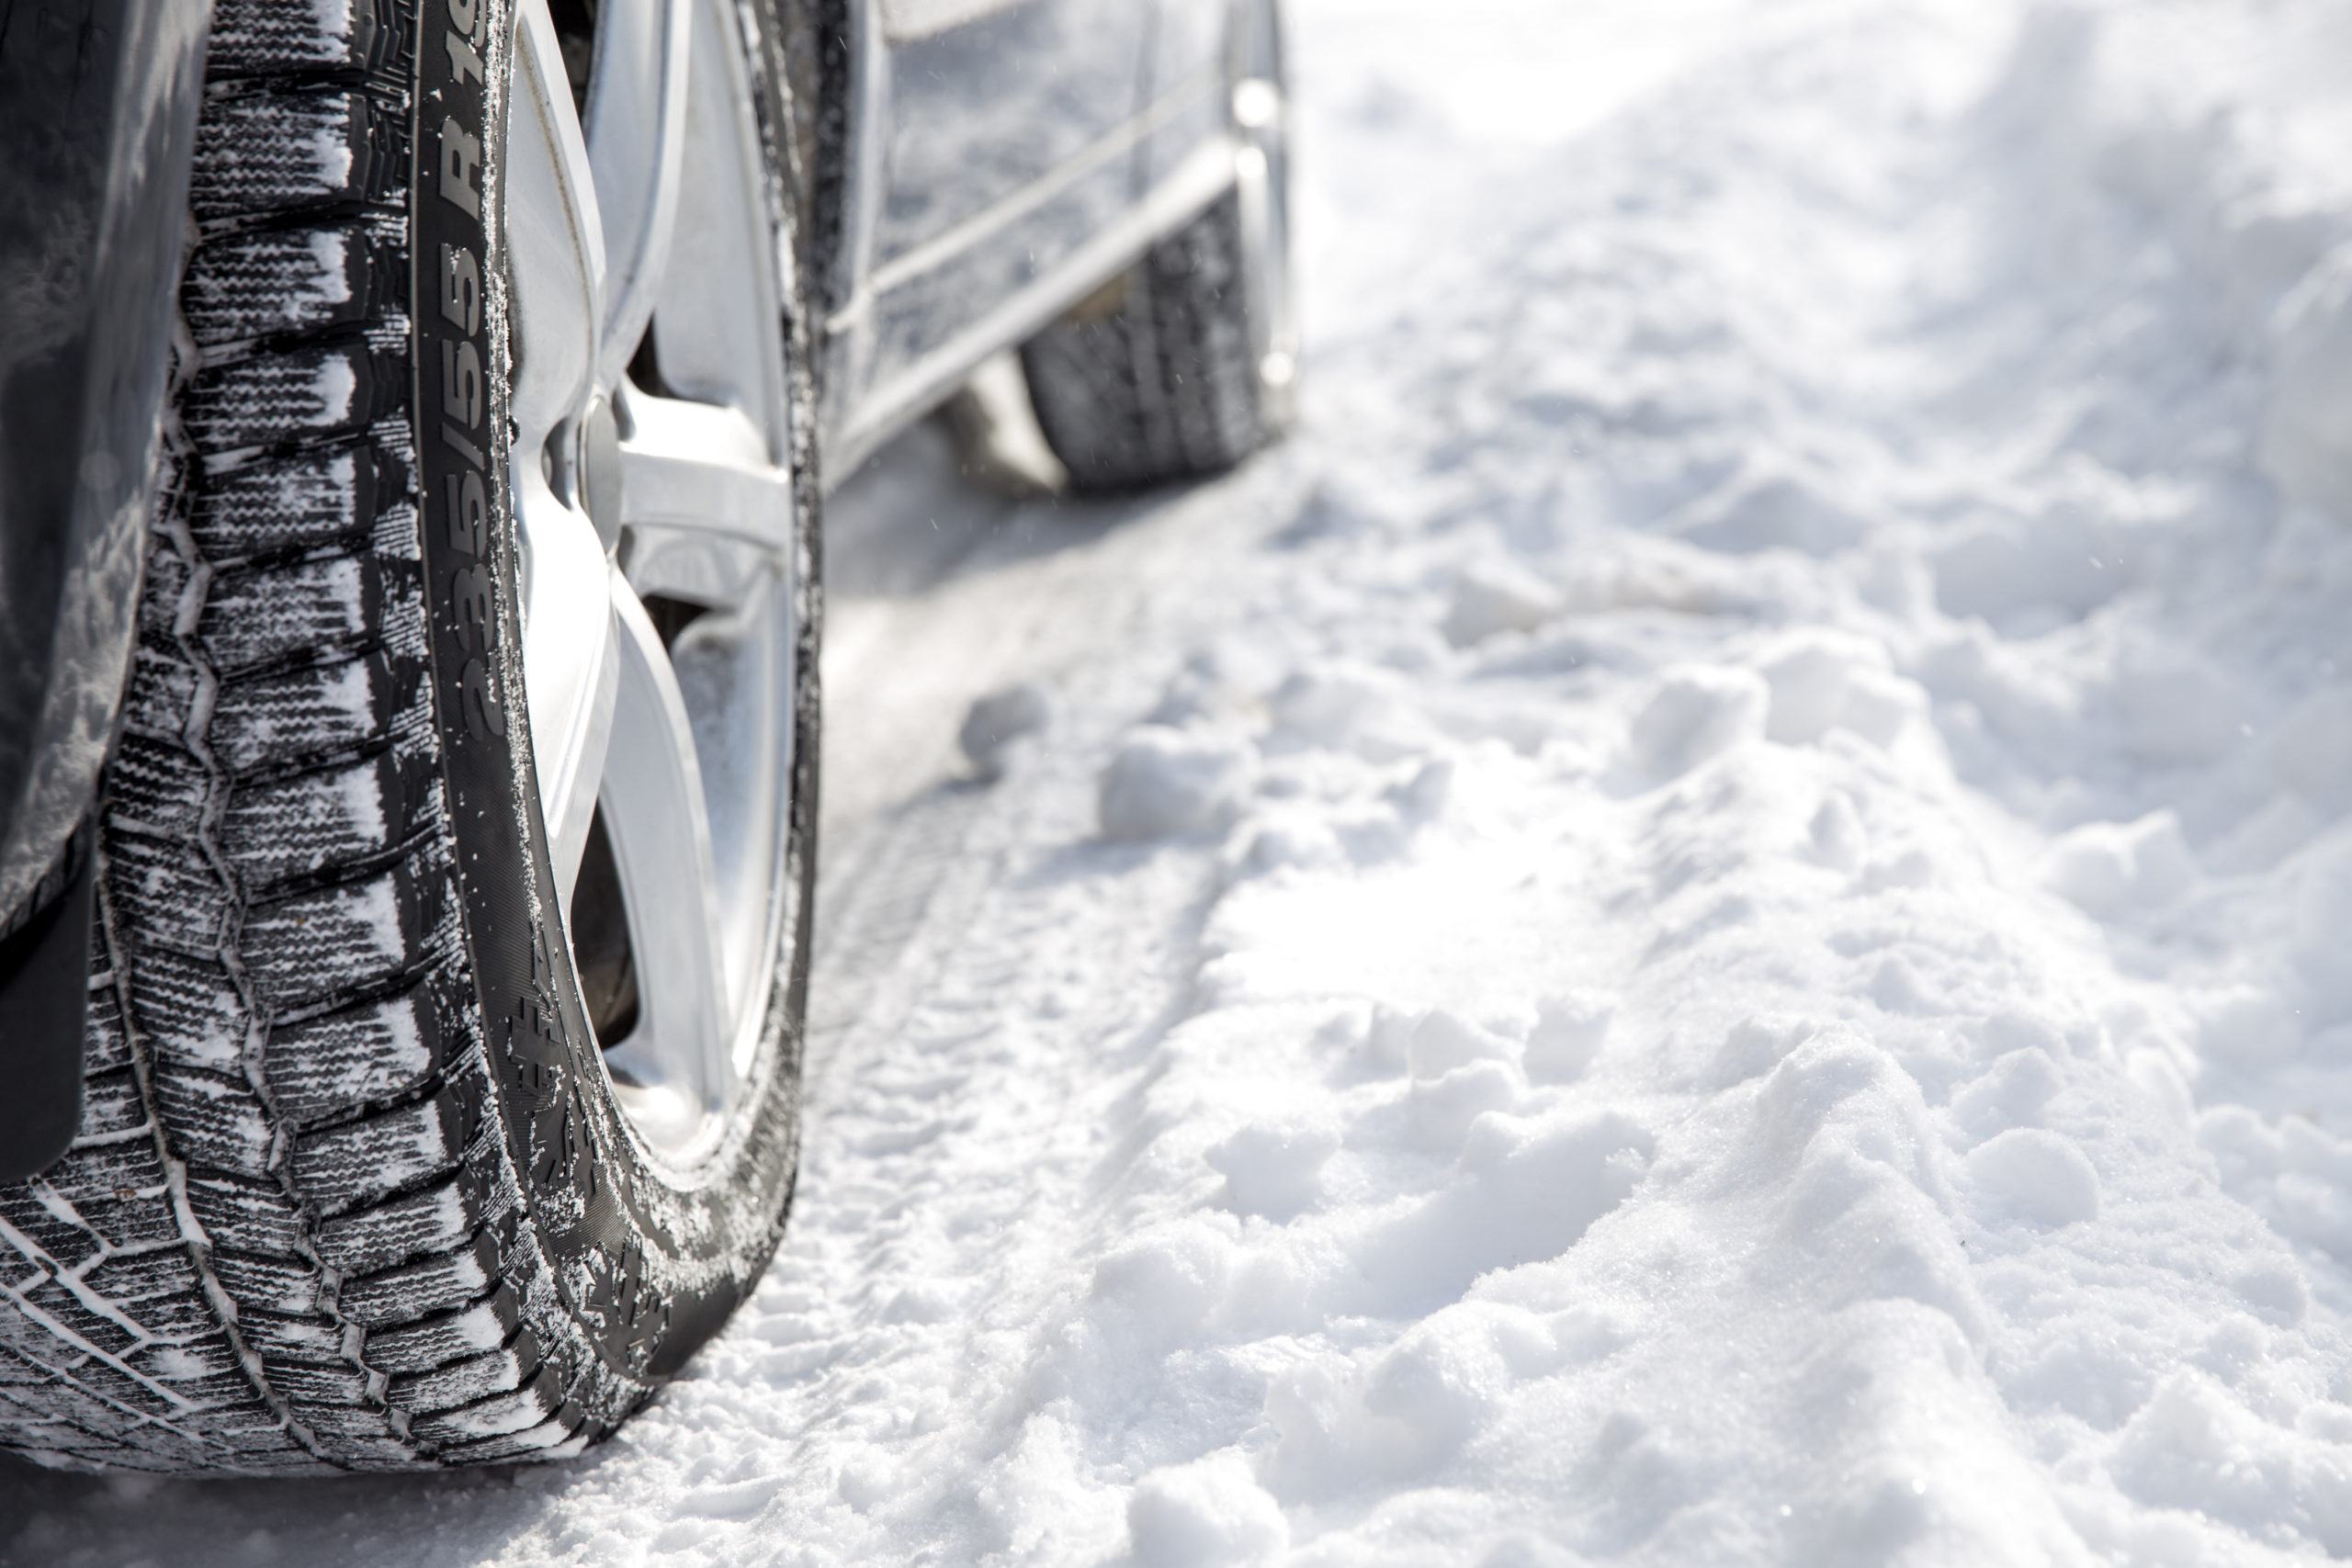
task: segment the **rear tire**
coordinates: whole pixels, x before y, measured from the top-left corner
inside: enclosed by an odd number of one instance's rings
[[[584,1005],[551,869],[522,684],[517,538],[508,480],[504,242],[495,212],[467,213],[449,189],[500,191],[511,0],[356,0],[340,32],[320,30],[334,8],[221,0],[215,17],[191,199],[197,225],[125,728],[101,804],[82,1133],[64,1159],[0,1196],[0,1445],[55,1468],[257,1472],[409,1469],[564,1456],[608,1433],[717,1333],[777,1245],[794,1181],[817,768],[815,485],[808,481],[806,342],[793,344],[797,632],[780,950],[732,1110],[689,1158],[655,1156],[617,1099]],[[766,30],[749,69],[771,170],[788,123],[772,8],[751,6]],[[466,358],[480,367],[472,419],[445,374]],[[486,286],[443,300],[452,257]],[[470,39],[492,80],[454,74]]]
[[[1023,345],[1022,358],[1039,425],[1077,490],[1125,491],[1224,472],[1288,429],[1298,355],[1291,301],[1286,110],[1278,14],[1272,1],[1236,8],[1239,20],[1230,43],[1229,94],[1238,166],[1236,186],[1177,231],[1153,246],[1136,265]]]

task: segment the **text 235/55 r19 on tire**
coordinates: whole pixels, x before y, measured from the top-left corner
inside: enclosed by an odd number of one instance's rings
[[[192,195],[197,231],[125,729],[102,806],[84,1131],[63,1161],[0,1200],[0,1444],[54,1466],[257,1471],[407,1468],[563,1454],[610,1430],[718,1329],[773,1252],[790,1196],[815,804],[817,593],[804,316],[796,299],[745,296],[741,335],[769,361],[735,369],[681,305],[676,373],[648,388],[622,377],[645,320],[668,332],[659,262],[615,243],[607,291],[592,236],[576,233],[589,338],[563,403],[546,403],[564,301],[509,265],[518,247],[545,241],[546,181],[586,178],[550,20],[501,0],[354,0],[348,8],[223,0],[217,9]],[[644,934],[648,873],[629,857],[644,792],[548,728],[573,716],[674,739],[677,777],[725,805],[708,833],[755,834],[754,878],[713,891],[716,999],[649,993],[639,1016],[584,1001],[569,928]],[[669,123],[679,136],[730,138],[668,167],[739,169],[756,223],[730,276],[791,278],[786,87],[774,15],[748,44],[729,4],[691,30],[693,101],[726,107]],[[765,768],[696,767],[692,727],[764,670],[780,726]],[[568,668],[544,637],[563,617],[526,604],[570,560],[612,594],[603,649]],[[705,544],[694,517],[659,511],[661,483],[724,425],[738,515]],[[644,473],[655,513],[616,515],[593,494],[616,461]]]

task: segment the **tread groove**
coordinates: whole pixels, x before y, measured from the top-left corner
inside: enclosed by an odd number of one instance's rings
[[[202,1292],[249,1383],[288,1438],[313,1456],[320,1455],[314,1437],[294,1419],[294,1416],[266,1380],[259,1356],[244,1346],[235,1325],[236,1309],[210,1267],[210,1240],[196,1216],[187,1193],[187,1169],[175,1159],[160,1122],[153,1080],[153,1064],[140,1031],[129,1021],[134,1015],[128,995],[119,998],[130,1042],[133,1073],[154,1130],[154,1150],[164,1168],[172,1211]],[[106,942],[111,968],[127,991],[127,977],[110,898],[102,880],[98,892],[98,932]]]

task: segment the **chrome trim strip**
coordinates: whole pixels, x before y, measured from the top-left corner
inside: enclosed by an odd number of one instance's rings
[[[1041,207],[1104,165],[1129,153],[1216,87],[1223,73],[1213,68],[1204,70],[1044,175],[886,263],[862,278],[851,299],[824,322],[829,334],[848,331],[871,311],[876,300],[977,246],[984,238]]]
[[[976,21],[990,14],[1011,8],[1022,0],[880,0],[887,39],[893,42],[912,41]]]

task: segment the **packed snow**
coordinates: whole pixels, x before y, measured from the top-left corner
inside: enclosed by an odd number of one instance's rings
[[[789,1237],[758,1295],[684,1380],[610,1443],[570,1465],[428,1481],[126,1484],[0,1473],[10,1562],[820,1563],[2249,1563],[2352,1553],[2352,11],[2307,0],[2015,6],[2001,0],[1308,0],[1295,6],[1311,389],[1296,438],[1226,480],[1127,508],[1000,502],[956,484],[935,430],[919,432],[842,498],[830,684],[829,836],[804,1177]]]

